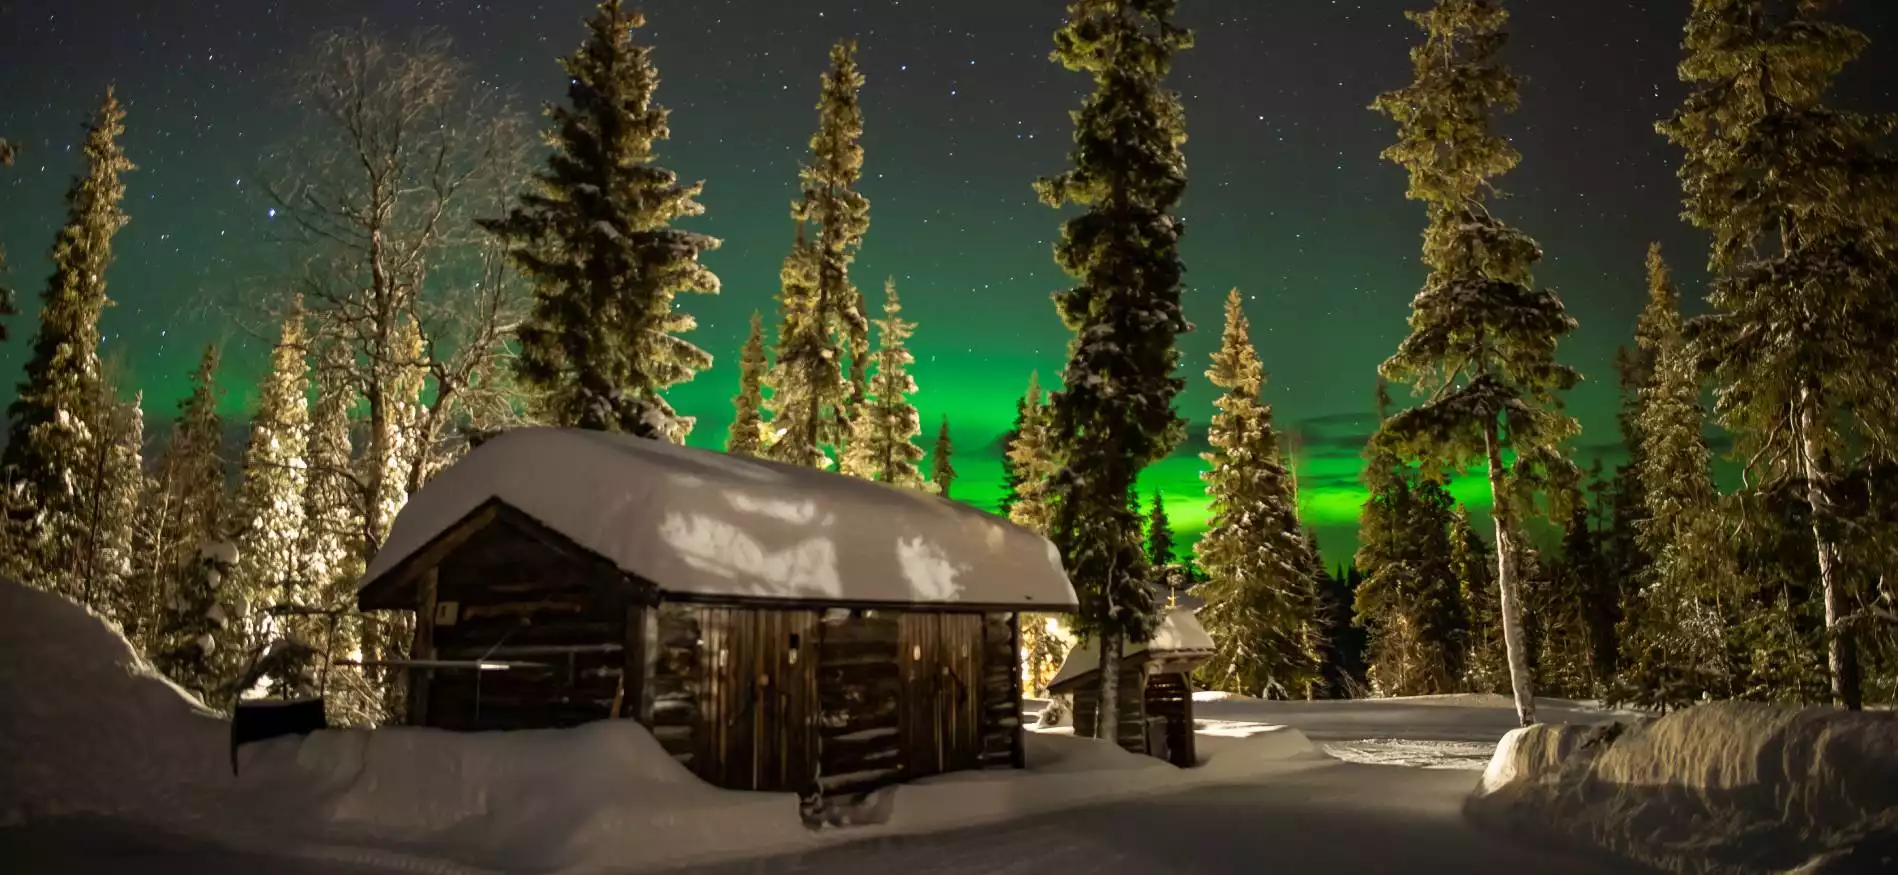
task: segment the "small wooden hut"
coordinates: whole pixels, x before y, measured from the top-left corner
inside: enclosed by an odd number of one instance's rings
[[[1190,609],[1177,608],[1166,613],[1150,641],[1126,646],[1119,675],[1117,743],[1128,751],[1152,755],[1184,768],[1197,765],[1191,672],[1211,658],[1215,643]],[[1092,737],[1099,708],[1100,656],[1098,641],[1089,641],[1073,648],[1048,688],[1051,694],[1072,696],[1075,733]]]
[[[463,731],[564,727],[609,718],[637,719],[679,760],[711,784],[734,789],[837,793],[956,770],[1023,766],[1018,612],[1073,611],[1076,597],[1048,541],[1001,518],[925,494],[818,471],[605,433],[538,428],[509,431],[477,447],[411,498],[363,579],[357,600],[364,611],[414,611],[417,621],[409,668],[409,723]]]

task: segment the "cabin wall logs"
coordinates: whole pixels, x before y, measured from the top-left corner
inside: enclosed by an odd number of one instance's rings
[[[1119,712],[1116,741],[1122,748],[1131,752],[1143,754],[1147,752],[1146,731],[1145,685],[1147,680],[1142,664],[1137,662],[1123,663],[1118,679],[1117,708]],[[1098,673],[1090,673],[1079,680],[1074,692],[1074,723],[1076,734],[1085,737],[1095,737],[1097,715],[1099,710],[1098,686],[1099,678]]]
[[[658,607],[645,625],[651,677],[641,712],[665,748],[707,781],[731,788],[804,792],[815,784],[828,794],[858,791],[894,781],[957,770],[1018,764],[1020,757],[1019,691],[1009,680],[1017,646],[1010,616],[936,613],[756,610],[668,603]]]
[[[461,731],[568,727],[608,717],[636,641],[628,630],[629,617],[637,618],[642,610],[629,602],[623,580],[584,560],[567,556],[548,544],[511,526],[500,526],[445,559],[438,571],[434,611],[422,619],[437,660],[520,664],[504,670],[421,669],[417,692],[426,696],[425,723],[431,726]],[[627,677],[624,694],[638,701],[638,676]]]

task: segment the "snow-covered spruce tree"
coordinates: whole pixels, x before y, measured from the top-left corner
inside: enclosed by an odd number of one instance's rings
[[[1170,521],[1165,510],[1163,492],[1156,490],[1148,512],[1147,529],[1147,544],[1146,551],[1149,564],[1155,567],[1166,567],[1175,564],[1176,556],[1175,539]]]
[[[678,336],[694,327],[693,317],[674,312],[674,296],[682,292],[717,293],[720,280],[698,260],[720,241],[672,226],[677,220],[701,214],[700,184],[682,185],[674,173],[656,165],[655,143],[669,137],[668,111],[652,100],[659,81],[649,48],[633,42],[645,16],[624,8],[620,0],[603,0],[588,22],[589,38],[561,63],[568,77],[567,104],[548,107],[551,153],[533,191],[522,196],[506,218],[481,223],[508,243],[514,263],[536,288],[532,315],[519,330],[519,377],[533,393],[541,418],[556,425],[619,432],[682,443],[694,421],[678,415],[661,394],[711,365],[712,356]]]
[[[1050,414],[1064,467],[1054,482],[1055,514],[1051,531],[1080,597],[1079,630],[1098,639],[1101,656],[1099,725],[1078,730],[1113,739],[1119,724],[1119,673],[1125,642],[1149,637],[1156,622],[1137,520],[1125,504],[1142,468],[1168,455],[1183,438],[1184,424],[1172,407],[1182,387],[1176,338],[1191,328],[1180,307],[1184,269],[1178,248],[1183,227],[1174,212],[1186,190],[1185,117],[1179,98],[1164,85],[1175,53],[1191,47],[1193,35],[1173,22],[1176,0],[1072,0],[1065,25],[1056,33],[1055,61],[1089,75],[1096,87],[1074,114],[1075,130],[1070,170],[1036,184],[1043,201],[1052,206],[1079,204],[1085,211],[1066,222],[1055,249],[1056,261],[1078,284],[1056,295],[1057,310],[1075,336]]]
[[[1020,437],[1028,411],[1025,398],[1017,399],[1015,417],[1009,430],[1003,434],[1000,444],[1003,479],[1003,496],[998,500],[996,511],[998,515],[1009,517],[1017,500],[1022,481],[1020,474],[1016,471],[1012,457],[1014,444]],[[1038,382],[1031,371],[1031,388]]]
[[[917,387],[907,368],[915,361],[906,344],[916,325],[901,318],[901,305],[893,280],[886,283],[886,300],[882,319],[876,320],[878,347],[873,357],[876,368],[867,399],[862,404],[853,423],[853,434],[839,470],[847,475],[909,488],[925,489],[925,481],[918,465],[925,453],[913,440],[921,432],[919,416],[909,397]]]
[[[312,401],[307,432],[303,502],[303,530],[296,553],[299,561],[298,579],[318,594],[320,603],[336,607],[360,565],[362,529],[360,502],[353,496],[351,411],[357,401],[347,349],[343,345],[316,337],[310,379]]]
[[[1537,676],[1538,688],[1551,696],[1574,698],[1596,698],[1602,693],[1600,685],[1609,679],[1603,667],[1601,648],[1614,646],[1612,622],[1604,633],[1601,609],[1612,605],[1612,599],[1603,590],[1599,554],[1588,505],[1577,500],[1564,527],[1560,557],[1548,568],[1549,585],[1539,601],[1529,600],[1530,612],[1539,615],[1543,630]]]
[[[236,684],[249,661],[237,623],[242,610],[231,579],[238,556],[235,547],[226,539],[201,542],[180,575],[175,591],[168,601],[152,660],[155,668],[212,708],[227,709],[237,697]]]
[[[750,331],[740,355],[740,392],[734,399],[735,416],[728,432],[726,453],[737,456],[760,456],[765,441],[767,425],[763,417],[763,381],[769,364],[764,344],[761,314],[754,312],[751,317]]]
[[[216,383],[221,353],[215,344],[207,345],[191,378],[191,393],[181,401],[169,441],[158,459],[153,501],[162,516],[157,520],[152,567],[164,594],[176,593],[182,575],[188,574],[204,544],[226,540],[226,488],[222,458],[223,423],[217,412],[218,394]]]
[[[1462,686],[1465,691],[1481,693],[1501,693],[1508,689],[1509,681],[1507,658],[1501,635],[1499,597],[1495,585],[1495,570],[1488,545],[1477,533],[1467,507],[1459,504],[1452,517],[1450,531],[1452,572],[1458,582],[1462,600],[1469,619],[1463,662]]]
[[[12,569],[28,583],[76,597],[73,571],[86,561],[80,541],[91,489],[86,463],[99,437],[89,427],[99,421],[98,403],[102,395],[98,321],[108,302],[105,276],[112,261],[112,238],[129,221],[121,207],[125,189],[120,175],[134,169],[117,142],[124,129],[124,111],[109,88],[84,140],[85,167],[66,193],[67,218],[51,250],[53,272],[42,295],[39,323],[23,379],[8,410],[8,434],[4,451],[0,451],[0,481],[8,485],[4,500]]]
[[[1533,286],[1532,271],[1542,252],[1534,240],[1491,215],[1487,205],[1495,179],[1519,163],[1519,152],[1491,130],[1491,111],[1515,109],[1520,81],[1500,61],[1508,15],[1501,0],[1439,0],[1431,10],[1407,14],[1425,33],[1425,41],[1411,52],[1416,79],[1408,87],[1379,96],[1373,108],[1398,122],[1400,140],[1383,154],[1410,172],[1409,197],[1427,203],[1428,223],[1422,257],[1431,272],[1412,306],[1411,334],[1380,370],[1390,380],[1412,384],[1428,400],[1385,421],[1375,441],[1403,458],[1420,460],[1423,476],[1433,479],[1478,461],[1487,464],[1496,529],[1502,617],[1519,720],[1534,723],[1533,683],[1522,644],[1522,602],[1515,573],[1518,523],[1532,508],[1533,491],[1548,481],[1571,479],[1573,466],[1557,450],[1579,428],[1561,411],[1557,394],[1575,385],[1579,375],[1554,359],[1558,340],[1577,327],[1554,292]]]
[[[258,395],[233,507],[233,527],[240,559],[234,572],[237,585],[261,599],[246,619],[246,647],[261,647],[288,630],[264,609],[277,604],[308,608],[317,604],[316,594],[300,578],[306,490],[309,417],[307,391],[309,370],[304,332],[304,317],[299,306],[285,318]]]
[[[1052,481],[1060,469],[1048,408],[1036,375],[1031,374],[1029,384],[1021,403],[1022,416],[1016,439],[1009,446],[1008,457],[1019,480],[1008,515],[1010,520],[1039,534],[1049,535],[1053,519]]]
[[[1756,485],[1795,477],[1805,489],[1825,610],[1833,700],[1851,709],[1861,707],[1852,591],[1870,569],[1850,569],[1842,559],[1849,528],[1834,512],[1846,454],[1890,458],[1898,367],[1890,353],[1898,322],[1889,294],[1894,272],[1889,239],[1895,192],[1883,179],[1883,141],[1893,128],[1893,119],[1836,110],[1825,103],[1836,77],[1868,47],[1865,35],[1824,19],[1830,3],[1769,4],[1761,0],[1695,0],[1686,26],[1681,77],[1691,88],[1685,104],[1658,129],[1686,153],[1680,169],[1688,221],[1712,233],[1710,314],[1693,323],[1689,336],[1697,360],[1712,364],[1718,421],[1735,434]]]
[[[116,621],[130,635],[140,619],[134,610],[141,600],[134,584],[134,534],[147,484],[142,455],[143,435],[142,394],[129,403],[119,403],[108,381],[95,411],[102,419],[91,429],[98,438],[94,443],[94,460],[88,479],[92,485],[89,490],[85,533],[78,577],[79,600]]]
[[[1210,525],[1195,549],[1198,563],[1208,579],[1197,588],[1205,603],[1198,616],[1217,645],[1216,654],[1202,674],[1219,690],[1275,698],[1303,697],[1320,679],[1321,659],[1309,634],[1317,625],[1317,600],[1321,582],[1311,575],[1317,564],[1297,519],[1290,474],[1283,463],[1270,407],[1261,401],[1266,376],[1253,344],[1237,289],[1227,297],[1225,329],[1206,377],[1222,391],[1208,432],[1211,451],[1202,456],[1211,468],[1203,476],[1211,506]]]
[[[1622,681],[1633,701],[1652,707],[1677,707],[1699,700],[1704,693],[1725,698],[1732,690],[1726,656],[1727,624],[1719,605],[1732,602],[1737,590],[1735,557],[1727,544],[1711,468],[1711,456],[1702,433],[1706,419],[1701,403],[1701,382],[1695,359],[1682,334],[1678,296],[1658,255],[1651,264],[1651,297],[1641,319],[1643,348],[1654,356],[1655,372],[1644,398],[1637,431],[1641,436],[1641,484],[1646,514],[1637,526],[1640,549],[1653,560],[1636,600]]]
[[[937,436],[930,452],[930,485],[934,492],[944,498],[950,498],[952,486],[958,473],[953,464],[953,446],[948,418],[944,416],[941,421]]]
[[[1371,453],[1365,477],[1371,496],[1360,517],[1360,546],[1354,561],[1364,576],[1354,595],[1356,617],[1366,634],[1367,675],[1377,693],[1394,697],[1453,692],[1464,672],[1463,656],[1467,648],[1467,616],[1452,562],[1454,552],[1449,537],[1452,501],[1440,484],[1419,477],[1390,454]]]
[[[1049,422],[1049,412],[1037,376],[1031,373],[1027,390],[1018,403],[1018,420],[1013,439],[1007,442],[1006,451],[1011,470],[1016,478],[1005,515],[1014,523],[1044,536],[1048,536],[1053,519],[1052,483],[1061,466],[1055,456],[1054,436]],[[1063,618],[1049,614],[1023,614],[1021,621],[1023,644],[1024,676],[1030,688],[1038,690],[1050,679],[1066,654],[1065,639],[1053,629],[1067,625]]]
[[[830,452],[848,439],[848,421],[864,392],[864,357],[868,328],[861,295],[848,273],[869,226],[869,201],[855,188],[862,174],[864,120],[858,95],[865,81],[857,65],[855,42],[845,41],[833,46],[830,66],[822,78],[818,129],[811,139],[809,161],[800,169],[801,197],[791,208],[799,237],[781,272],[781,318],[769,406],[774,437],[765,455],[790,464],[824,468],[831,464]]]

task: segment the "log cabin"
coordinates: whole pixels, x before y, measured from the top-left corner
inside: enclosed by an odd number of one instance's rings
[[[1197,766],[1191,673],[1213,657],[1214,643],[1191,609],[1176,608],[1166,612],[1150,641],[1125,646],[1119,675],[1117,743],[1126,750],[1158,757],[1182,768]],[[1098,641],[1085,641],[1072,649],[1048,687],[1050,694],[1072,696],[1074,733],[1088,738],[1094,735],[1099,707],[1100,657]]]
[[[711,784],[731,789],[841,794],[950,771],[1023,766],[1018,615],[1024,611],[1072,611],[1076,596],[1049,541],[1004,519],[927,494],[809,469],[599,432],[534,427],[505,432],[479,445],[412,496],[362,579],[357,602],[364,611],[413,612],[417,621],[408,672],[408,723],[464,732],[567,727],[603,719],[633,719],[646,726],[673,757]]]

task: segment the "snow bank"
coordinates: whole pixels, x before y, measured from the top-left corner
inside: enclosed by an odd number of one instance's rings
[[[1670,872],[1744,874],[1898,872],[1898,715],[1727,702],[1701,706],[1641,724],[1593,729],[1539,726],[1512,731],[1503,741],[1466,808],[1473,819],[1490,827],[1557,838],[1631,858]]]
[[[0,826],[36,818],[81,814],[192,817],[204,806],[204,794],[230,785],[229,725],[145,664],[112,623],[62,597],[0,579],[0,731]]]
[[[817,844],[817,837],[803,828],[793,795],[730,792],[705,784],[669,757],[644,727],[629,721],[608,721],[571,729],[484,733],[453,733],[424,729],[326,731],[246,749],[241,794],[285,815],[275,826],[323,843],[392,848],[494,870],[579,873],[663,868],[695,862],[717,853],[773,852]]]
[[[0,825],[77,814],[115,816],[222,843],[244,851],[431,873],[504,871],[567,875],[665,870],[698,864],[794,852],[837,842],[1008,821],[1026,815],[1226,781],[1255,779],[1311,754],[1311,744],[1296,730],[1261,725],[1226,737],[1201,735],[1203,767],[1183,770],[1104,742],[1051,732],[1026,733],[1027,769],[966,772],[895,788],[891,819],[882,825],[812,833],[804,827],[794,795],[727,792],[703,783],[668,756],[645,728],[629,721],[600,722],[573,729],[461,734],[429,729],[330,730],[247,745],[237,757],[241,776],[231,774],[228,723],[152,672],[111,625],[62,598],[0,580],[0,773]]]

